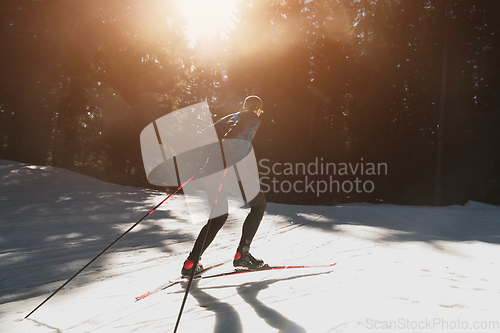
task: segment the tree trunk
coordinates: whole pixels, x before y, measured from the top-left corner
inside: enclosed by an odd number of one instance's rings
[[[440,102],[439,113],[439,122],[437,148],[436,168],[435,183],[435,187],[434,206],[441,206],[443,202],[442,193],[442,182],[444,146],[444,140],[446,100],[447,82],[448,60],[448,25],[446,21],[444,28],[444,35],[443,58],[441,82]],[[444,19],[447,20],[447,14],[451,1],[448,1],[444,14]]]

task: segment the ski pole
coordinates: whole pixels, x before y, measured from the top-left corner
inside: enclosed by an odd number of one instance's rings
[[[220,186],[219,185],[218,191],[215,196],[215,200],[213,208],[210,215],[205,234],[203,236],[203,240],[202,245],[199,251],[196,255],[196,259],[195,259],[192,271],[189,277],[188,282],[177,318],[173,333],[177,333],[178,326],[179,326],[185,304],[194,278],[195,272],[203,250],[204,245],[206,241],[208,234],[212,221],[212,213],[214,213],[216,209],[215,208],[217,206],[218,198],[222,188],[228,169],[225,158],[222,143],[220,144],[222,155],[222,159],[225,167]]]
[[[172,193],[159,203],[139,220],[126,231],[112,243],[101,252],[82,268],[61,286],[48,297],[34,309],[28,314],[23,318],[26,319],[50,299],[58,292],[62,289],[68,284],[77,276],[88,267],[113,246],[127,234],[146,218],[150,215],[159,207],[172,196],[178,192],[181,189],[197,175],[194,175],[182,184]]]

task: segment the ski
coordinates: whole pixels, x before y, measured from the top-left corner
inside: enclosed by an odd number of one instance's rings
[[[199,275],[195,276],[193,280],[197,280],[214,278],[218,277],[234,275],[246,273],[265,271],[281,270],[292,269],[296,269],[319,268],[327,268],[332,267],[336,265],[336,263],[325,265],[292,265],[272,266],[264,265],[262,268],[254,269],[236,268],[235,270],[211,275],[202,275],[204,276]],[[187,282],[189,280],[186,278],[180,278],[180,279],[168,281],[172,284]]]
[[[135,297],[136,301],[142,300],[143,299],[160,291],[164,290],[184,281],[183,277],[179,277],[179,278],[173,281],[169,281],[169,283],[165,284],[162,285],[153,290],[139,296]],[[221,266],[227,262],[223,262],[213,265],[209,266],[205,268],[199,273],[194,277],[196,278],[200,278],[202,274],[214,268]]]

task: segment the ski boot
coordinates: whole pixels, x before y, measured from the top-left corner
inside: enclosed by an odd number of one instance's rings
[[[266,264],[264,264],[264,261],[260,259],[257,259],[250,254],[249,252],[249,248],[250,247],[246,246],[241,249],[237,250],[237,252],[235,256],[233,261],[233,265],[235,268],[258,269],[263,268],[269,266]]]
[[[188,259],[186,259],[184,263],[181,271],[181,275],[184,277],[188,277],[190,276],[193,269],[194,264],[194,260],[193,260],[188,257]],[[201,272],[202,270],[203,272],[203,267],[201,263],[200,264],[201,257],[200,260],[199,259],[198,264],[195,270],[195,276]]]

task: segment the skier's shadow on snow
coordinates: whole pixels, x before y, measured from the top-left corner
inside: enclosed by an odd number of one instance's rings
[[[278,332],[305,333],[305,329],[296,323],[287,318],[277,311],[269,307],[257,298],[259,292],[267,288],[277,280],[269,280],[260,282],[244,284],[237,287],[237,291],[244,301],[252,307],[258,316],[264,320],[268,325],[278,330]]]
[[[200,306],[215,313],[215,322],[214,333],[230,332],[241,333],[243,330],[240,318],[236,310],[228,303],[222,301],[198,288],[198,280],[192,282],[190,293],[198,302]]]
[[[236,287],[237,292],[243,300],[253,308],[257,315],[265,321],[270,326],[278,330],[278,332],[289,333],[306,333],[305,329],[296,323],[287,318],[277,311],[267,306],[257,298],[260,291],[266,289],[271,285],[280,281],[285,281],[331,273],[331,271],[303,274],[286,278],[273,279],[257,282],[253,282],[237,285],[227,285],[214,287],[198,288],[198,281],[193,281],[190,293],[199,303],[203,307],[210,311],[213,311],[216,315],[216,321],[214,333],[231,332],[243,332],[240,318],[236,310],[230,304],[223,302],[203,291],[209,289],[229,288]]]

